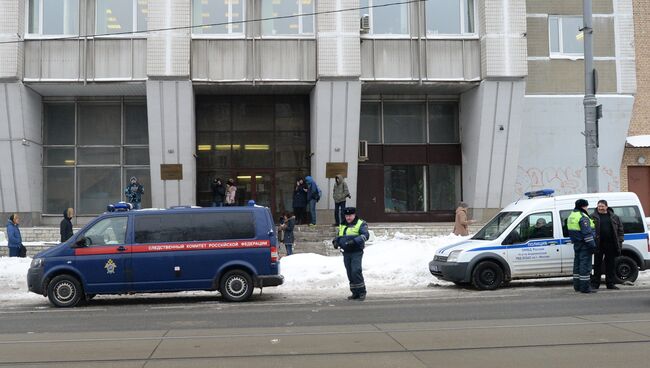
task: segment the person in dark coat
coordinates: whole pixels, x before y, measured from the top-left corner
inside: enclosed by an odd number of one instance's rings
[[[144,186],[138,182],[138,179],[134,176],[130,178],[130,182],[127,186],[124,191],[127,201],[133,205],[133,209],[141,209],[141,205],[142,197],[144,194]]]
[[[212,195],[213,199],[212,206],[215,207],[223,207],[226,193],[226,189],[222,182],[220,178],[215,178],[211,184]]]
[[[284,243],[286,248],[287,256],[292,255],[293,253],[293,246],[295,241],[294,232],[294,228],[296,221],[296,217],[290,212],[285,214],[283,218],[284,220],[281,226],[282,230],[284,234]]]
[[[339,249],[343,254],[344,261],[350,288],[352,295],[348,297],[348,300],[364,301],[366,297],[366,289],[362,271],[362,265],[363,251],[365,244],[369,237],[368,226],[366,222],[356,216],[356,208],[347,206],[344,210],[344,223],[340,224],[337,237],[332,242],[335,249]]]
[[[63,217],[64,217],[60,223],[60,229],[61,243],[65,242],[73,236],[73,226],[71,220],[74,215],[74,210],[71,208],[67,208],[63,213]]]
[[[592,287],[598,289],[600,285],[602,273],[603,259],[604,258],[607,289],[619,289],[615,284],[615,259],[620,255],[624,238],[624,229],[620,219],[608,205],[606,200],[598,201],[596,212],[595,210],[591,216],[595,224],[595,238],[597,249],[594,255],[594,274],[592,280]]]
[[[19,227],[19,218],[18,214],[12,214],[9,218],[7,225],[7,233],[9,253],[9,257],[24,257],[26,256],[21,254],[24,247],[22,243],[22,238],[21,233]]]
[[[307,203],[308,205],[307,195],[308,189],[302,178],[298,178],[295,185],[293,194],[293,198],[292,202],[293,212],[295,215],[297,224],[302,224],[306,222],[305,218]]]
[[[595,293],[598,291],[591,287],[590,276],[592,269],[592,254],[596,251],[596,246],[594,236],[595,225],[593,219],[588,215],[587,210],[589,205],[587,200],[580,199],[575,202],[575,207],[567,219],[567,229],[574,248],[573,285],[575,291],[585,293]]]

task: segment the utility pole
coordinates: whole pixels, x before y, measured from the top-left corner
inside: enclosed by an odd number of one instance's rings
[[[597,105],[596,92],[596,73],[593,64],[593,44],[592,13],[592,0],[583,0],[583,25],[584,55],[585,79],[585,95],[583,100],[585,120],[585,132],[583,133],[585,137],[586,160],[587,180],[587,188],[589,193],[594,193],[599,191],[599,183],[598,144],[598,121],[600,109]]]

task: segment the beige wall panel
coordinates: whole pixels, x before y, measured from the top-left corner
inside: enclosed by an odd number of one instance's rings
[[[583,4],[582,0],[528,0],[526,3],[527,13],[532,14],[543,14],[566,15],[578,15],[582,14],[582,8]],[[612,0],[593,0],[592,10],[594,14],[611,14],[613,10]]]
[[[133,42],[133,52],[132,56],[133,64],[132,77],[135,79],[146,79],[147,77],[146,71],[147,65],[147,39],[134,39]]]
[[[548,23],[548,17],[527,17],[527,44],[528,56],[533,57],[545,57],[549,56],[549,46]]]
[[[584,93],[584,68],[582,60],[575,61],[567,60],[545,60],[541,61],[529,61],[529,73],[526,84],[526,94],[579,94]],[[599,76],[598,93],[616,93],[617,88],[616,75],[616,66],[615,61],[596,61],[594,64]]]
[[[370,75],[367,78],[386,79],[413,79],[416,72],[412,70],[411,51],[411,40],[364,40],[361,45],[361,49],[363,64],[362,76]],[[369,74],[366,70],[370,70]]]
[[[257,60],[259,64],[258,73],[259,78],[265,80],[308,80],[312,81],[316,79],[315,72],[316,49],[314,40],[264,40],[256,42],[257,52]]]
[[[42,73],[41,78],[46,79],[78,79],[80,75],[79,69],[80,47],[80,42],[75,40],[51,40],[42,42]]]
[[[246,40],[209,40],[207,43],[207,58],[200,61],[207,67],[207,75],[210,80],[243,80],[247,78],[246,71],[246,66],[248,62],[246,55]]]
[[[612,57],[616,56],[615,45],[615,41],[614,18],[597,18],[599,17],[593,19],[594,37],[593,44],[594,48],[593,52],[595,57],[607,56]]]
[[[476,40],[467,40],[463,42],[464,56],[463,54],[464,62],[464,76],[465,80],[476,80],[480,79],[481,75],[481,70],[480,41]]]
[[[199,79],[204,80],[208,78],[208,66],[206,62],[207,58],[208,40],[202,39],[194,39],[191,43],[191,80]]]
[[[463,40],[456,41],[442,40],[436,40],[434,41],[427,41],[426,70],[428,79],[460,79],[464,78],[463,55]]]
[[[126,39],[122,40],[99,39],[91,43],[94,48],[95,61],[94,74],[94,78],[122,78],[127,79],[131,77],[132,57],[132,49],[131,40]]]

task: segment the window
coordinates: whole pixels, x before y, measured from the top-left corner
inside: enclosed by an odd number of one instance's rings
[[[454,210],[461,199],[461,165],[430,164],[428,168],[429,172],[429,189],[428,193],[430,210]]]
[[[193,0],[193,26],[197,26],[193,30],[193,34],[242,35],[244,34],[245,29],[243,21],[245,20],[245,6],[246,0]]]
[[[384,179],[385,191],[384,198],[385,212],[389,213],[400,212],[419,212],[426,211],[425,206],[426,187],[425,182],[425,167],[417,165],[408,166],[404,165],[398,166],[384,166]]]
[[[583,56],[583,34],[580,30],[583,26],[583,22],[582,17],[554,16],[549,16],[549,42],[550,56]]]
[[[471,239],[480,240],[493,240],[498,238],[521,214],[521,212],[501,212],[491,220],[477,233]]]
[[[28,5],[28,33],[42,35],[79,35],[79,27],[78,23],[79,17],[79,5],[78,0],[29,0]]]
[[[474,0],[429,0],[425,3],[426,9],[426,26],[428,35],[447,35],[470,34],[475,33],[475,25],[474,27],[475,13]]]
[[[458,106],[454,103],[446,103],[430,102],[428,108],[429,143],[437,143],[441,144],[458,143],[460,142],[458,120]]]
[[[121,33],[137,31],[146,31],[148,18],[148,0],[134,0],[130,1],[124,0],[96,0],[96,32],[99,34],[106,34]]]
[[[360,140],[365,140],[369,143],[382,143],[381,136],[381,117],[380,108],[381,106],[379,102],[361,102],[360,129]]]
[[[221,212],[223,213],[198,213],[192,214],[182,213],[163,215],[147,215],[135,217],[135,243],[161,243],[218,240],[250,239],[255,237],[255,232],[253,214],[249,212],[232,213]]]
[[[148,145],[147,113],[145,103],[135,101],[101,102],[44,103],[43,143],[44,187],[44,214],[58,214],[68,207],[74,207],[79,215],[92,215],[104,212],[107,204],[123,199],[123,187],[131,176],[136,176],[145,187],[143,206],[150,206],[149,154]]]
[[[415,143],[426,143],[425,109],[426,107],[424,103],[392,102],[384,102],[383,107],[384,131],[384,142],[388,144]]]
[[[400,4],[394,0],[360,0],[360,16],[367,14],[370,18],[370,35],[408,35],[409,31],[409,8],[407,3]]]
[[[544,239],[553,238],[553,233],[552,212],[544,212],[540,213],[532,214],[523,219],[508,236],[504,242],[504,244],[515,244],[524,243],[530,240],[537,239]]]
[[[643,222],[644,221],[637,206],[613,206],[609,207],[621,219],[625,234],[641,233],[645,232]],[[566,225],[566,221],[573,210],[564,210],[559,212],[562,224],[564,237],[569,237],[568,230]],[[593,208],[589,208],[588,213],[592,213],[597,210]]]
[[[314,33],[314,15],[314,0],[262,0],[262,8],[261,10],[262,18],[267,20],[262,21],[262,34],[266,36],[287,35],[301,35]],[[309,14],[311,15],[297,16],[301,14]]]
[[[128,217],[124,216],[114,217],[104,219],[95,224],[85,232],[84,236],[86,239],[86,243],[88,246],[115,245],[125,244],[127,224]]]

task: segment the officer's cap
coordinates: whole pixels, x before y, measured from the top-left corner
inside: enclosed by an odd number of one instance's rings
[[[345,215],[349,215],[357,213],[356,212],[356,208],[354,207],[346,207],[343,212],[344,212]]]
[[[575,208],[579,208],[588,207],[589,205],[588,201],[584,199],[578,199],[575,203]]]

